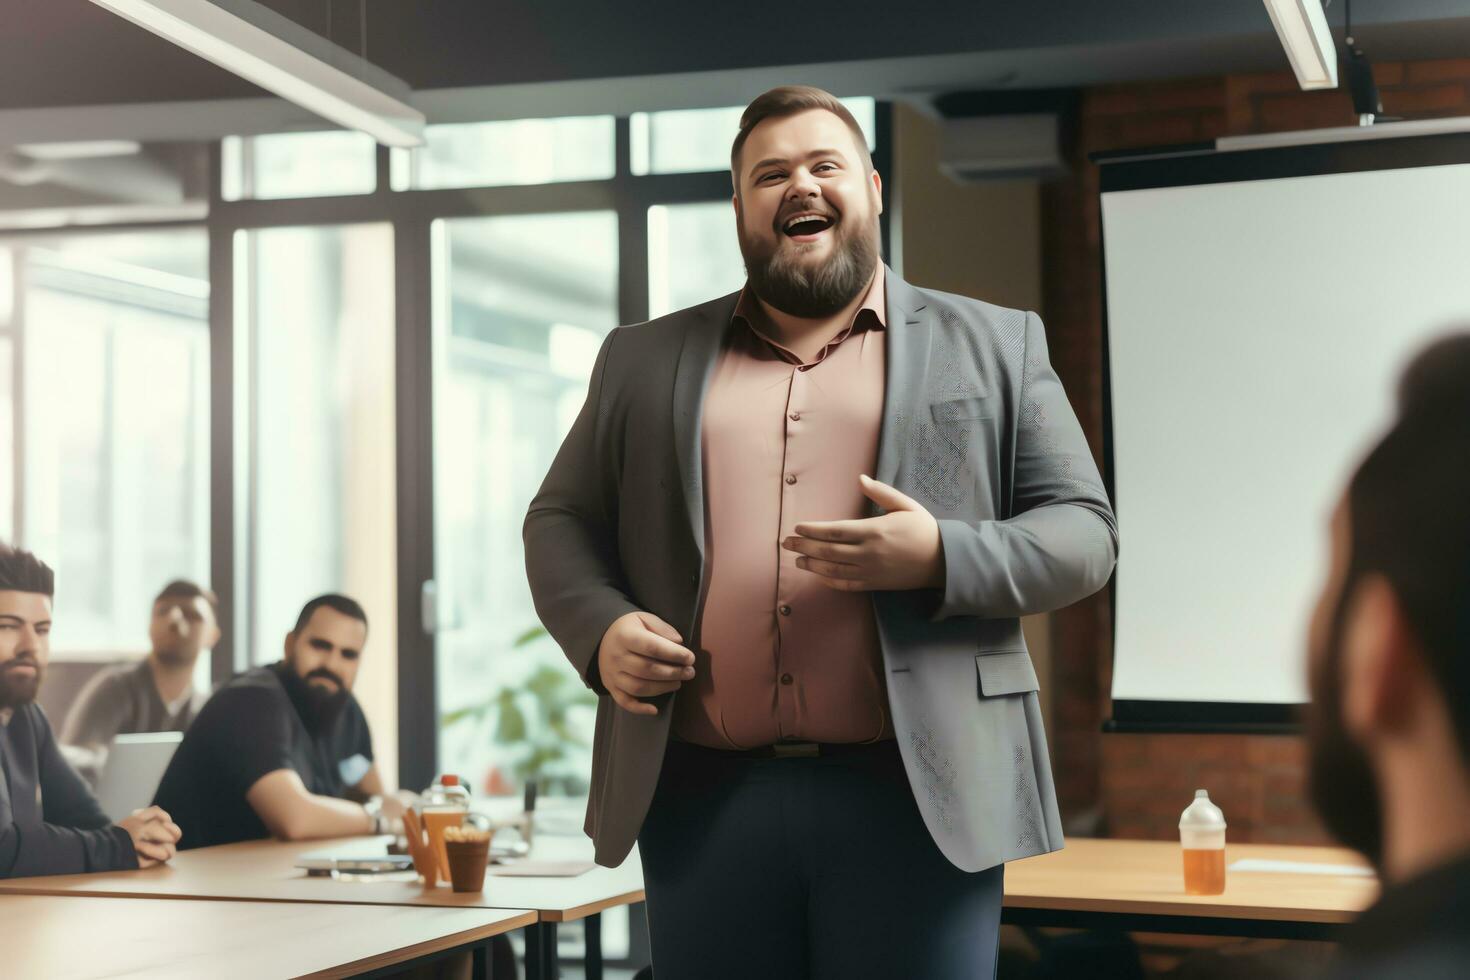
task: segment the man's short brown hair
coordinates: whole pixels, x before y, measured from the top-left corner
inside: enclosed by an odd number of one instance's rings
[[[834,114],[846,124],[858,148],[867,172],[874,171],[866,135],[850,111],[834,96],[824,90],[810,86],[782,86],[770,90],[759,96],[747,106],[741,118],[738,132],[733,142],[731,153],[731,169],[737,192],[740,185],[739,178],[740,156],[749,135],[760,123],[769,119],[787,117],[811,110],[820,109]]]
[[[219,601],[217,595],[211,590],[188,580],[178,579],[167,583],[154,599],[154,605],[164,600],[174,598],[188,600],[202,598],[209,604],[217,623],[219,619]]]

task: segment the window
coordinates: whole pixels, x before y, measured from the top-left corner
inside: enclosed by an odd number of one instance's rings
[[[745,278],[743,261],[738,242],[733,207],[727,199],[716,202],[655,206],[648,209],[648,236],[649,316],[656,317],[706,301],[741,288]]]
[[[426,147],[394,151],[390,160],[391,184],[394,191],[478,186],[525,185],[611,178],[615,173],[613,116],[591,116],[437,125],[426,126]]]
[[[172,577],[209,581],[209,379],[205,234],[191,230],[29,240],[14,249],[26,288],[15,304],[22,345],[23,403],[12,411],[24,430],[18,542],[50,563],[57,572],[59,614],[52,644],[59,655],[71,658],[147,650],[146,613],[157,590]],[[12,454],[7,426],[0,411],[0,446]],[[15,389],[8,371],[0,397]]]
[[[529,504],[582,402],[602,337],[617,324],[618,239],[616,215],[611,211],[458,219],[437,223],[435,238],[435,367],[434,378],[436,573],[442,616],[437,655],[441,770],[460,774],[476,793],[505,791],[534,777],[551,793],[586,793],[596,704],[557,646],[540,628],[525,576],[521,529]]]
[[[222,145],[221,193],[226,200],[299,198],[373,193],[376,188],[376,144],[371,137],[355,131],[326,131],[225,138]]]
[[[634,113],[630,120],[631,148],[631,168],[634,175],[661,174],[728,170],[730,166],[730,146],[737,132],[744,106],[710,109],[674,110],[646,113]],[[875,102],[871,97],[841,99],[867,135],[869,150],[875,148]]]
[[[396,772],[397,610],[395,352],[392,227],[380,223],[323,227],[286,227],[236,233],[238,331],[245,331],[249,362],[238,375],[250,379],[243,435],[251,447],[247,499],[235,503],[247,511],[246,539],[235,544],[247,554],[247,582],[235,594],[245,611],[247,664],[271,663],[281,658],[283,641],[307,599],[326,592],[344,592],[361,602],[369,617],[370,637],[354,692],[370,721],[376,758],[385,773]]]

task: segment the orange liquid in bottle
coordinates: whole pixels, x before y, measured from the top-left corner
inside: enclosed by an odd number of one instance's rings
[[[1225,886],[1225,868],[1224,849],[1187,849],[1183,850],[1183,865],[1185,890],[1187,894],[1202,895],[1215,895],[1223,893]]]

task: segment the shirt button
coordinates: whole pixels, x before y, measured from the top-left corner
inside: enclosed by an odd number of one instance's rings
[[[785,478],[785,482],[789,485],[793,485],[797,483],[797,479],[796,475],[792,474],[787,474]]]
[[[784,604],[779,607],[778,611],[784,616],[790,616],[792,612],[792,606]]]
[[[798,367],[798,371],[803,372],[807,371],[809,369],[809,365],[802,365]]]
[[[786,673],[781,675],[780,680],[781,684],[786,685],[791,685],[793,681],[792,674]]]
[[[791,421],[799,421],[801,417],[801,412],[791,412],[789,416]]]

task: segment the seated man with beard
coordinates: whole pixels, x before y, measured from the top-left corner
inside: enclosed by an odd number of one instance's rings
[[[157,789],[157,800],[186,830],[186,847],[200,847],[268,837],[297,840],[390,832],[405,807],[400,798],[382,796],[383,784],[374,762],[368,724],[352,693],[368,633],[367,615],[357,601],[331,593],[308,601],[285,640],[284,661],[239,674],[213,695],[188,731]]]
[[[27,552],[0,544],[0,878],[121,870],[148,867],[172,858],[181,831],[158,807],[143,808],[114,826],[84,783],[62,757],[44,712],[34,702],[48,663],[54,577],[51,569]]]
[[[218,600],[213,592],[185,579],[167,583],[154,600],[149,627],[150,654],[141,661],[119,665],[101,672],[86,685],[69,711],[62,732],[63,751],[79,772],[95,784],[114,739],[121,734],[186,731],[201,708],[207,695],[194,687],[195,667],[201,652],[214,646],[219,639]]]
[[[1332,976],[1338,980],[1431,980],[1470,977],[1470,932],[1465,926],[1470,904],[1470,333],[1439,341],[1412,362],[1401,385],[1396,423],[1358,467],[1332,520],[1331,571],[1312,623],[1309,677],[1312,700],[1309,733],[1313,798],[1328,830],[1375,864],[1384,885],[1380,900],[1343,933],[1342,956]]]

